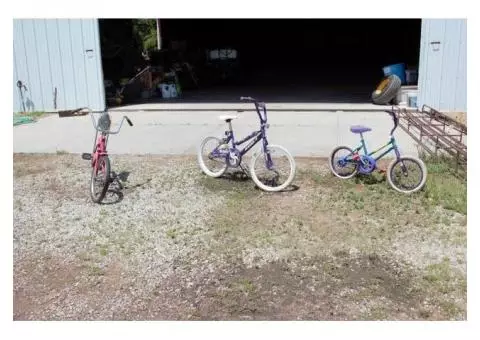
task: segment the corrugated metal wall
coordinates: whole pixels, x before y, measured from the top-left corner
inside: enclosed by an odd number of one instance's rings
[[[13,19],[13,35],[14,67],[13,77],[14,95],[14,111],[23,111],[23,105],[27,111],[41,111],[52,112],[77,108],[87,106],[97,111],[105,110],[105,101],[98,20],[94,19]],[[17,84],[19,80],[26,86],[22,89],[23,99]]]
[[[425,104],[442,111],[459,112],[466,112],[467,108],[467,19],[423,19],[421,33],[421,45],[419,71],[419,92],[418,103],[420,106]]]

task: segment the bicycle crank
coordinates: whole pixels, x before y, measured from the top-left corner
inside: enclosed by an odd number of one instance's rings
[[[242,160],[242,156],[238,150],[234,149],[230,149],[226,159],[227,163],[230,167],[235,168],[240,166]]]

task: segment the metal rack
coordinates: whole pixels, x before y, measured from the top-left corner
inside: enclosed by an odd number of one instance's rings
[[[433,156],[448,155],[455,161],[455,172],[465,175],[467,168],[467,147],[466,143],[467,127],[463,124],[440,112],[424,104],[420,110],[413,111],[402,108],[396,108],[399,119],[399,126],[417,142],[421,145],[422,150]]]

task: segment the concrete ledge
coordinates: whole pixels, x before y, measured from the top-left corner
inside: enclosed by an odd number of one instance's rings
[[[252,103],[151,103],[147,104],[138,104],[122,106],[108,109],[111,111],[119,111],[123,112],[144,111],[233,111],[238,110],[249,111],[253,111],[254,107]],[[356,104],[346,103],[270,103],[266,102],[268,111],[330,111],[328,112],[337,111],[383,111],[392,107],[390,106],[382,106],[369,103],[360,103]]]

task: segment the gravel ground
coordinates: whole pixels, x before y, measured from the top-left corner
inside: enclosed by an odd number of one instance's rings
[[[403,196],[390,189],[385,181],[339,181],[330,175],[323,160],[297,159],[298,174],[291,191],[269,194],[256,189],[251,181],[238,176],[218,179],[208,179],[200,172],[194,157],[112,156],[112,167],[123,181],[124,189],[112,186],[105,204],[97,205],[90,201],[88,190],[90,174],[88,164],[77,155],[35,155],[15,154],[14,159],[14,298],[14,320],[67,320],[242,319],[399,320],[433,319],[438,320],[466,320],[466,215],[446,209],[423,193],[413,196]]]

